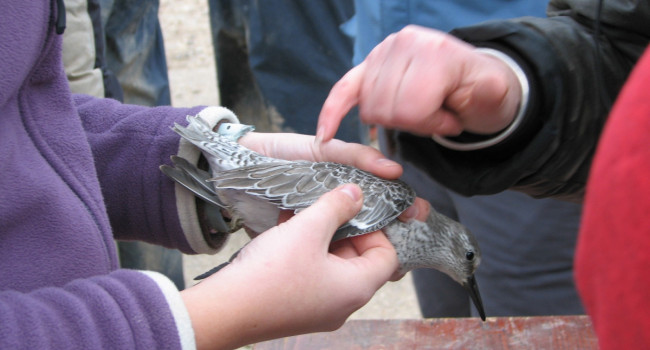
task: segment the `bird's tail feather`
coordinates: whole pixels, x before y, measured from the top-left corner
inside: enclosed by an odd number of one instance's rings
[[[192,192],[200,198],[209,203],[222,208],[226,207],[219,198],[209,182],[207,181],[210,177],[209,173],[201,170],[197,168],[182,157],[172,156],[171,159],[174,167],[166,165],[161,165],[160,168],[163,173]]]

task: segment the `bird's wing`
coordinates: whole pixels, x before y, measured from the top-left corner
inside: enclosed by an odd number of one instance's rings
[[[415,198],[415,194],[411,187],[401,181],[397,180],[392,181],[379,178],[367,172],[351,167],[346,167],[349,171],[345,170],[339,175],[349,180],[346,182],[356,183],[362,188],[364,196],[364,202],[361,210],[348,224],[341,227],[334,236],[335,240],[375,231],[380,229],[396,219],[402,212],[412,204]]]
[[[312,204],[323,194],[337,186],[327,182],[318,181],[314,176],[314,171],[310,169],[311,162],[286,162],[282,163],[267,163],[237,168],[217,173],[210,181],[214,181],[215,189],[233,189],[240,190],[272,203],[285,210],[301,210]]]
[[[285,210],[299,211],[314,203],[323,194],[345,183],[356,183],[362,188],[364,195],[364,205],[360,212],[351,220],[337,230],[334,240],[367,233],[378,230],[393,220],[413,202],[415,196],[412,190],[402,182],[385,180],[350,166],[327,162],[287,161],[288,162],[260,164],[220,172],[211,180],[215,182],[215,188],[240,190],[272,203]]]

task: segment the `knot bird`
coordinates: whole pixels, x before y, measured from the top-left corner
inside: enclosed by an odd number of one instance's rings
[[[481,256],[477,242],[472,233],[459,223],[437,212],[432,208],[425,222],[414,220],[404,222],[397,220],[398,216],[414,202],[415,192],[403,181],[382,179],[352,166],[329,162],[289,161],[267,157],[248,149],[237,143],[238,138],[254,127],[240,124],[221,124],[215,133],[203,119],[197,116],[187,116],[188,126],[174,125],[173,130],[199,148],[209,163],[212,174],[199,169],[185,159],[172,155],[173,168],[164,164],[160,169],[168,176],[207,202],[225,210],[232,220],[226,230],[231,232],[243,226],[259,234],[276,225],[280,210],[290,210],[297,212],[311,205],[323,194],[345,183],[355,183],[362,188],[364,201],[361,211],[352,219],[338,229],[333,237],[334,241],[379,230],[383,231],[395,248],[402,273],[418,268],[433,268],[448,275],[467,289],[482,319],[485,320],[485,314],[474,273],[480,262]],[[201,277],[214,273],[214,269]]]

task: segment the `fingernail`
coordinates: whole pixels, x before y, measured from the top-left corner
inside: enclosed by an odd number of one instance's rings
[[[380,165],[385,167],[389,167],[400,166],[399,163],[396,162],[392,160],[385,158],[381,158],[377,160],[376,159],[376,163]]]
[[[419,209],[414,205],[412,205],[404,211],[401,215],[402,218],[407,219],[412,219],[416,218],[419,213]]]
[[[324,130],[324,127],[320,126],[321,127],[318,127],[315,137],[314,144],[318,146],[322,143]]]
[[[343,185],[340,189],[341,192],[347,195],[356,202],[357,201],[361,198],[361,191],[359,187],[355,185],[351,184],[346,184],[348,185]]]

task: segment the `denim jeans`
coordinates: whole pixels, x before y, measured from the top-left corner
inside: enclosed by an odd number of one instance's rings
[[[239,0],[209,0],[211,25],[217,65],[218,85],[221,96],[221,103],[235,112],[243,123],[254,124],[258,130],[295,132],[314,135],[320,110],[332,86],[351,68],[352,41],[338,28],[354,14],[354,7],[351,1],[343,0],[313,1],[261,1]],[[344,120],[336,137],[345,141],[366,142],[365,133],[362,133],[356,108]]]
[[[101,6],[101,16],[105,34],[106,48],[106,57],[108,68],[115,73],[124,92],[124,103],[151,106],[170,105],[171,101],[163,39],[158,16],[159,0],[100,0]]]

